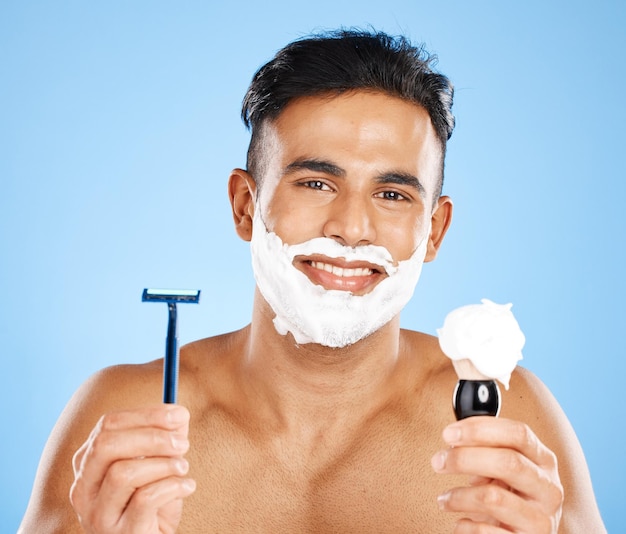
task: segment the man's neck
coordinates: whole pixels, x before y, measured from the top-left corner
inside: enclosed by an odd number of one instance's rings
[[[340,428],[368,417],[382,408],[398,395],[398,382],[402,377],[403,358],[400,343],[399,318],[395,318],[381,329],[363,340],[345,348],[335,349],[315,344],[297,345],[290,334],[283,336],[277,333],[272,322],[274,314],[258,294],[247,344],[243,352],[240,369],[241,386],[246,390],[246,396],[255,402],[256,410],[263,414],[268,423],[289,433],[332,431],[330,427]]]

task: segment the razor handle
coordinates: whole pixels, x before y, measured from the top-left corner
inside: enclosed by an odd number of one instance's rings
[[[164,361],[163,384],[163,403],[176,403],[177,397],[179,360],[177,330],[177,309],[175,303],[168,303],[169,316],[166,343],[166,348]]]

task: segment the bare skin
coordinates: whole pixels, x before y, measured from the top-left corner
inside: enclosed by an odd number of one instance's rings
[[[154,533],[163,532],[413,532],[436,533],[466,532],[587,533],[604,532],[580,446],[564,414],[545,387],[527,371],[517,369],[504,396],[501,417],[454,421],[450,400],[457,378],[450,361],[441,353],[435,337],[400,329],[398,316],[364,340],[338,350],[314,344],[296,345],[291,335],[279,335],[272,324],[273,311],[257,291],[251,324],[239,331],[193,343],[181,349],[180,406],[161,406],[162,361],[102,370],[78,391],[59,420],[45,450],[22,532]],[[429,218],[432,224],[426,260],[433,261],[451,220],[452,204],[448,197],[435,198],[438,146],[427,115],[421,108],[382,94],[359,92],[330,99],[308,98],[291,103],[269,130],[267,144],[272,147],[260,194],[254,180],[243,170],[232,171],[229,190],[237,233],[249,241],[254,210],[262,208],[266,224],[290,244],[325,235],[351,246],[369,243],[385,246],[397,261],[407,258],[420,240]],[[342,280],[317,273],[305,257],[297,267],[326,288],[348,284],[366,293],[380,277],[363,274],[362,279]],[[422,182],[423,191],[409,180],[389,181],[391,175],[414,176]],[[333,166],[310,165],[322,161]]]

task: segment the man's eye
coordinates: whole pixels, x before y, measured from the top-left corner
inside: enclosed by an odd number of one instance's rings
[[[405,200],[405,197],[401,194],[395,191],[384,191],[378,194],[378,196],[386,200],[396,201]]]
[[[304,186],[312,189],[321,190],[329,190],[329,188],[324,182],[317,180],[310,180],[312,181],[307,181],[302,183]]]

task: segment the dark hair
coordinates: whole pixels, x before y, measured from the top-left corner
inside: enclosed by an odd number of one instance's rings
[[[257,71],[245,96],[242,108],[242,120],[252,133],[247,160],[248,171],[255,177],[261,157],[262,126],[267,122],[276,119],[289,102],[297,98],[322,94],[339,94],[353,90],[367,90],[380,91],[412,102],[424,108],[428,113],[441,145],[443,162],[446,145],[454,127],[454,117],[451,111],[453,99],[453,86],[447,77],[434,71],[432,67],[436,61],[436,57],[427,53],[424,48],[413,46],[404,36],[393,37],[384,33],[344,29],[315,35],[292,42],[278,52],[274,58]]]

